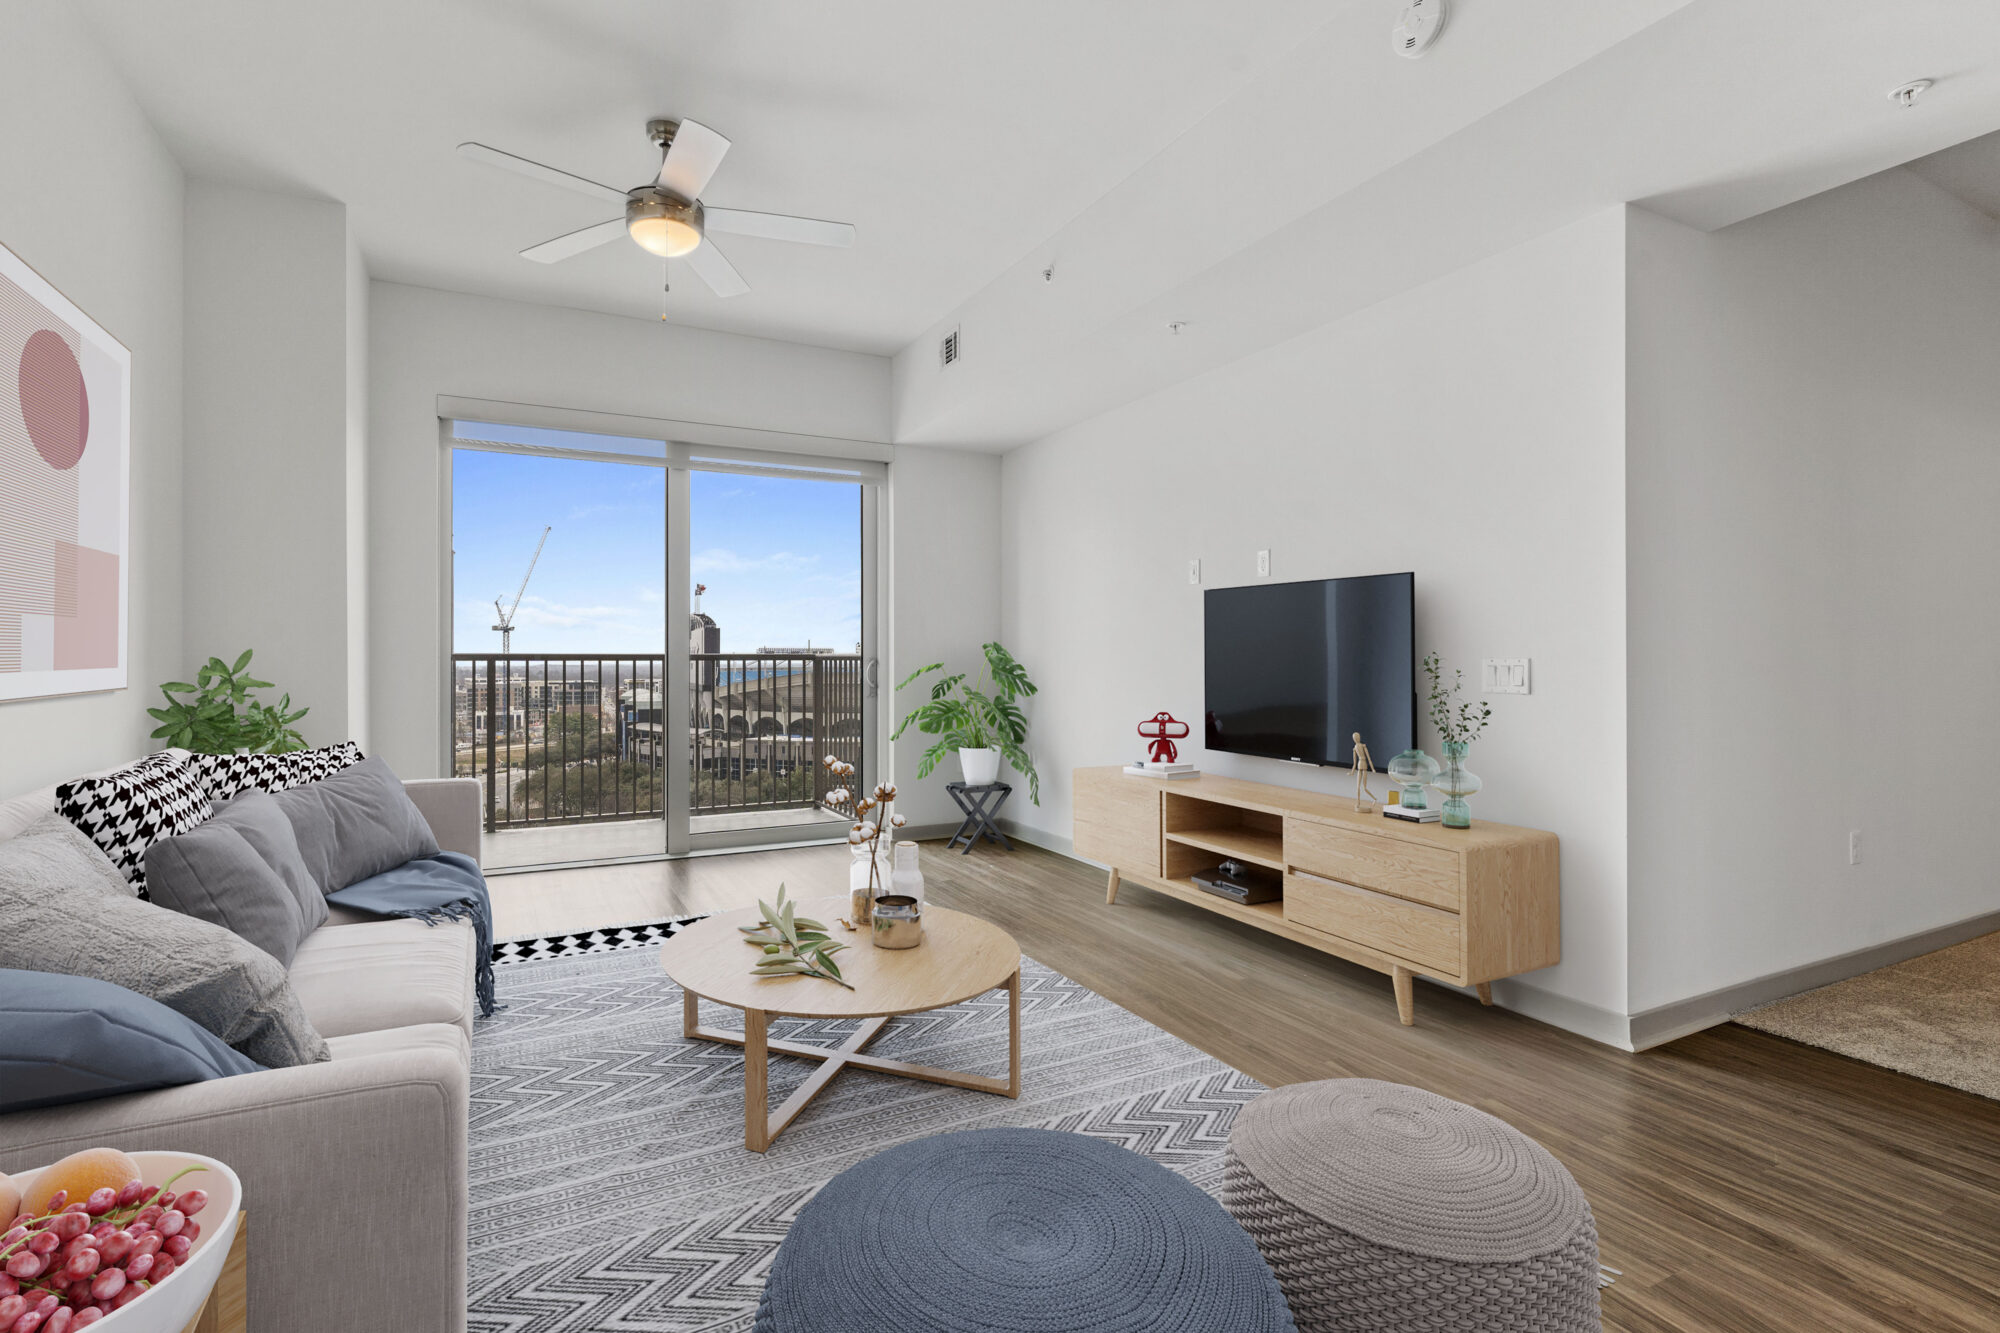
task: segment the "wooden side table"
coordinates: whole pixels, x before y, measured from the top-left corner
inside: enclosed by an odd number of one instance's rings
[[[237,1230],[222,1270],[199,1315],[182,1333],[247,1333],[247,1212],[239,1213]]]
[[[739,927],[757,924],[762,912],[753,908],[715,914],[674,936],[661,949],[661,966],[684,991],[684,1036],[745,1047],[745,1148],[762,1153],[841,1069],[851,1067],[1017,1098],[1020,1090],[1020,951],[1014,939],[998,926],[968,914],[925,905],[923,944],[904,950],[877,949],[866,932],[841,935],[854,946],[834,956],[852,990],[826,980],[802,976],[756,977],[749,972],[759,954],[744,943]],[[878,1057],[863,1052],[892,1016],[948,1007],[1004,986],[1009,994],[1009,1063],[1006,1077],[987,1077]],[[780,1015],[825,1019],[863,1019],[853,1036],[836,1049],[768,1038],[768,1019]],[[820,1067],[773,1113],[768,1106],[768,1058],[773,1052],[820,1061]],[[706,1028],[699,1025],[698,998],[744,1010],[742,1032]],[[831,923],[848,909],[845,896],[800,903],[799,914]]]

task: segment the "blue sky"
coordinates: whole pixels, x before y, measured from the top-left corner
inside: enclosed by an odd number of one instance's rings
[[[511,603],[544,525],[553,528],[514,621],[514,652],[657,653],[663,650],[665,471],[657,467],[457,449],[453,459],[454,652],[498,651],[494,597]],[[860,625],[860,506],[858,485],[696,471],[691,484],[693,578],[709,587],[701,604],[721,627],[723,652],[754,651],[763,647],[829,646],[853,652]]]

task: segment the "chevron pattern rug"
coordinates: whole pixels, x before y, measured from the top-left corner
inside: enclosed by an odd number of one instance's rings
[[[1238,1110],[1263,1086],[1035,962],[1024,959],[1022,1005],[1023,1094],[1019,1101],[848,1069],[761,1156],[744,1150],[740,1049],[681,1038],[681,991],[661,973],[654,949],[512,964],[498,972],[502,1012],[480,1023],[473,1041],[470,1168],[471,1188],[470,1329],[477,1333],[746,1333],[765,1274],[797,1211],[834,1175],[892,1144],[932,1134],[1010,1125],[1078,1132],[1129,1146],[1219,1194],[1226,1136]],[[953,1008],[895,1019],[869,1049],[883,1055],[979,1073],[1004,1073],[1007,1025],[1005,993],[996,992]],[[774,1019],[772,1036],[837,1046],[849,1023]],[[803,1060],[772,1057],[770,1099],[776,1105],[815,1067]],[[703,1005],[704,1024],[734,1027],[734,1011]]]

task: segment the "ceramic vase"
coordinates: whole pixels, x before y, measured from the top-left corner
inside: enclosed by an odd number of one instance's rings
[[[1482,789],[1482,781],[1464,766],[1470,743],[1449,741],[1443,743],[1444,761],[1439,775],[1427,784],[1445,798],[1442,807],[1442,823],[1444,827],[1464,829],[1471,826],[1468,798]]]

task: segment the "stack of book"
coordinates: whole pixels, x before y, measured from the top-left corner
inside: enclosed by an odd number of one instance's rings
[[[1199,770],[1192,764],[1173,762],[1140,761],[1125,766],[1124,772],[1131,775],[1170,779],[1185,779],[1199,777]]]
[[[1441,818],[1441,810],[1435,807],[1417,808],[1404,807],[1398,804],[1389,804],[1384,806],[1382,812],[1385,817],[1411,822],[1422,823],[1439,822]]]

